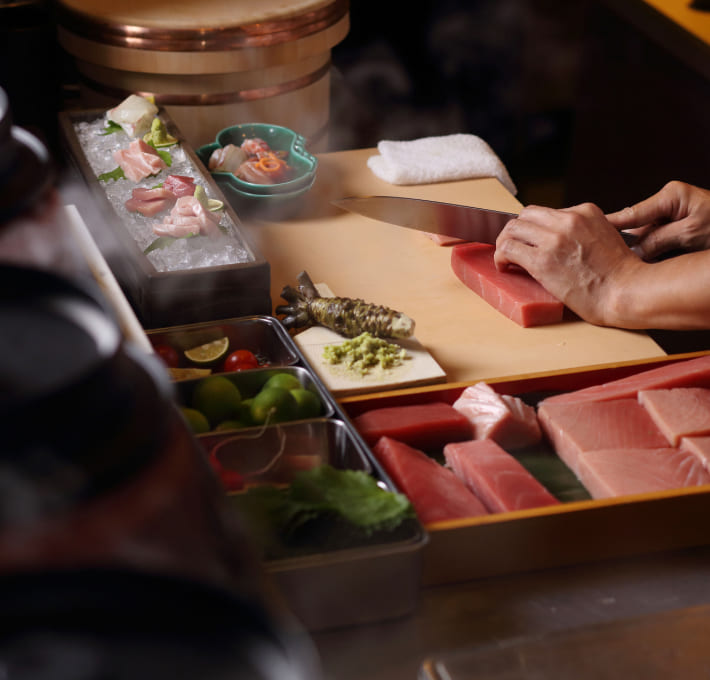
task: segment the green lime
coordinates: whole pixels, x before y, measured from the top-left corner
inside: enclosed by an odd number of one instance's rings
[[[318,396],[313,391],[300,387],[290,391],[297,404],[297,418],[302,419],[317,417],[321,414],[321,402]]]
[[[282,372],[284,373],[277,373],[271,376],[261,388],[264,389],[274,387],[282,388],[287,390],[291,390],[302,387],[301,383],[297,376],[291,373]]]
[[[185,350],[184,354],[187,359],[196,364],[201,364],[201,365],[214,363],[225,356],[229,348],[229,338],[225,336],[213,341]]]
[[[191,405],[205,415],[212,427],[225,420],[237,418],[239,413],[241,398],[240,392],[236,385],[225,376],[211,375],[198,381],[193,390]]]
[[[239,429],[245,427],[245,423],[240,419],[230,419],[221,422],[215,427],[215,431],[219,431],[235,429]]]
[[[251,406],[251,414],[253,421],[257,424],[281,422],[295,419],[297,411],[297,402],[289,390],[279,387],[265,387],[254,397]]]
[[[203,413],[196,409],[187,407],[181,407],[181,411],[187,422],[191,430],[196,434],[200,434],[208,432],[210,428],[209,422]]]
[[[242,399],[240,406],[239,412],[238,419],[243,422],[245,426],[253,425],[254,423],[251,414],[251,405],[254,398],[249,398],[245,399]]]

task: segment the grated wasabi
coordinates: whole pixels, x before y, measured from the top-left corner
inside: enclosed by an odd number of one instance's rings
[[[406,350],[398,345],[374,336],[368,332],[364,332],[359,335],[342,343],[335,345],[325,345],[323,352],[323,358],[330,365],[343,364],[346,369],[361,375],[366,375],[378,367],[384,370],[393,368],[400,365],[409,357]]]

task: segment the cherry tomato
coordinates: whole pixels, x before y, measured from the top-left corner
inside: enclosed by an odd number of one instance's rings
[[[180,356],[176,349],[167,344],[159,344],[154,346],[155,353],[163,360],[168,367],[175,368],[179,366],[180,360]]]
[[[234,470],[230,470],[223,467],[215,455],[213,450],[209,456],[210,463],[217,474],[222,484],[227,491],[238,491],[244,488],[245,481],[241,474]]]
[[[249,350],[236,350],[227,356],[224,362],[223,369],[226,372],[240,371],[259,367],[259,362],[256,356]]]

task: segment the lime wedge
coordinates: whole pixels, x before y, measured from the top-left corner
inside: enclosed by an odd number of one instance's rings
[[[224,205],[222,201],[215,199],[209,197],[207,204],[208,210],[212,212],[216,212],[223,209]]]
[[[184,351],[184,354],[187,359],[196,364],[209,364],[217,361],[226,355],[229,347],[229,338],[225,336],[215,340]]]

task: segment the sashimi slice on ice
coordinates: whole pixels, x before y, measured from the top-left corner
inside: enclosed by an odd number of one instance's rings
[[[636,374],[605,383],[549,397],[544,400],[542,404],[610,400],[622,398],[635,398],[640,390],[660,389],[691,386],[704,387],[710,387],[710,354],[696,358],[689,359],[646,370]]]
[[[557,454],[574,473],[579,475],[578,460],[580,454],[590,451],[607,449],[660,448],[669,446],[666,438],[645,410],[636,399],[618,399],[613,401],[570,403],[572,404],[542,402],[538,409],[538,418],[542,429],[552,444]]]
[[[439,521],[487,515],[487,510],[481,502],[452,471],[437,462],[421,451],[388,437],[382,437],[373,448],[374,453],[392,479],[402,492],[407,496],[414,507],[420,520],[424,524]]]
[[[483,503],[489,512],[493,513],[527,509],[555,505],[561,503],[511,455],[505,451],[495,442],[489,439],[483,439],[449,444],[444,449],[445,459],[452,470]]]
[[[688,387],[639,391],[638,399],[667,438],[670,445],[677,447],[682,437],[699,436],[710,434],[710,389]]]
[[[579,479],[595,499],[674,489],[710,483],[710,475],[696,456],[689,451],[665,446],[660,448],[631,448],[588,451],[580,454],[578,459]]]
[[[118,163],[127,178],[134,182],[138,182],[151,175],[156,174],[162,169],[168,166],[156,150],[141,139],[136,139],[130,143],[127,149],[119,149],[113,153],[114,160]]]
[[[488,383],[480,382],[466,388],[453,404],[454,408],[468,418],[472,425],[475,439],[493,439],[504,449],[508,450],[525,447],[537,443],[542,438],[535,409],[518,398],[510,395],[499,395]]]
[[[451,265],[455,274],[464,284],[497,310],[521,326],[525,327],[557,323],[563,319],[564,305],[542,287],[539,283],[523,270],[511,270],[503,272],[497,270],[493,258],[496,246],[479,243],[467,243],[453,246],[451,254]]]
[[[446,402],[432,402],[434,403],[408,405],[375,409],[363,413],[353,419],[355,427],[369,445],[375,444],[381,437],[386,436],[425,451],[442,448],[446,443],[473,438],[472,428],[467,418]]]

